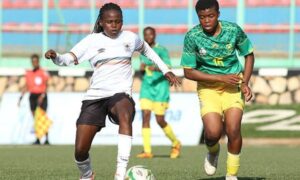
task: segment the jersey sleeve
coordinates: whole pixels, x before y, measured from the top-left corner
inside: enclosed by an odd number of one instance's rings
[[[196,68],[196,46],[194,40],[190,34],[188,34],[190,33],[186,34],[184,41],[184,45],[183,50],[181,61],[181,66],[183,66],[183,68]]]
[[[91,43],[92,34],[91,36],[91,34],[87,36],[77,43],[70,51],[70,52],[76,56],[78,62],[75,62],[75,64],[76,64],[80,63],[87,59],[83,58],[86,56],[84,56],[88,49]]]
[[[135,33],[134,36],[135,41],[134,44],[135,42],[134,46],[134,50],[140,52],[143,50],[144,42],[144,41],[139,38],[139,35],[138,37]]]
[[[253,52],[253,48],[252,44],[245,33],[244,32],[238,25],[237,28],[237,41],[236,48],[240,56],[245,56]]]

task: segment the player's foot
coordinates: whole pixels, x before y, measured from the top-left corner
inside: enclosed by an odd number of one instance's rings
[[[233,176],[227,175],[226,178],[226,180],[238,180],[237,176]]]
[[[40,140],[39,139],[35,139],[37,140],[32,144],[35,145],[40,145]]]
[[[92,176],[88,178],[82,178],[81,176],[80,180],[94,180],[95,178],[95,173],[92,173]]]
[[[49,141],[47,139],[44,144],[45,145],[50,145]]]
[[[141,152],[143,153],[138,154],[137,157],[138,158],[153,158],[154,155],[151,153]]]
[[[209,176],[211,176],[215,174],[217,167],[218,163],[218,159],[220,150],[220,146],[218,152],[214,154],[208,153],[207,154],[207,155],[204,162],[204,167],[205,173]]]
[[[181,143],[179,142],[174,146],[173,146],[170,154],[170,158],[174,159],[179,157],[181,149]]]

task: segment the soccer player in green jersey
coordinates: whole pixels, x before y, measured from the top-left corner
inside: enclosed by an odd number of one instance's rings
[[[155,113],[156,120],[159,125],[163,130],[166,136],[171,140],[172,144],[172,148],[170,158],[177,158],[179,155],[181,146],[180,142],[176,137],[171,127],[165,120],[165,113],[168,107],[169,97],[170,93],[169,86],[169,82],[165,79],[163,75],[155,65],[147,57],[140,55],[141,63],[141,71],[145,72],[143,77],[140,94],[140,103],[141,105],[143,122],[142,129],[143,145],[144,151],[136,156],[139,158],[152,158],[153,156],[151,149],[151,134],[150,123],[151,111]],[[144,30],[144,39],[160,57],[167,65],[171,66],[169,55],[167,49],[155,42],[156,33],[154,28],[150,27],[146,27]]]
[[[229,22],[218,20],[220,14],[218,0],[198,0],[195,7],[200,23],[190,30],[185,36],[183,52],[181,64],[184,68],[184,73],[185,77],[198,82],[197,88],[201,109],[201,115],[204,127],[204,137],[208,152],[204,162],[204,168],[207,175],[213,175],[216,171],[220,149],[219,140],[221,137],[224,129],[228,139],[227,168],[226,179],[237,179],[237,175],[240,165],[240,154],[242,145],[241,126],[241,122],[245,101],[249,101],[252,97],[252,93],[248,84],[252,73],[254,61],[253,46],[243,31],[237,24]],[[245,58],[245,63],[244,68],[240,63],[236,54],[236,51]]]

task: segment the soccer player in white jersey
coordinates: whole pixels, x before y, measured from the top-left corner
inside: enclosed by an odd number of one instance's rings
[[[94,29],[93,33],[87,36],[72,48],[69,53],[59,54],[53,50],[49,50],[45,53],[45,57],[52,60],[55,64],[62,66],[66,66],[80,63],[85,60],[89,60],[94,72],[91,79],[89,87],[82,103],[81,112],[77,121],[77,126],[75,146],[75,161],[80,171],[81,179],[94,179],[94,174],[91,167],[91,161],[89,156],[89,152],[93,138],[98,131],[105,127],[105,121],[107,114],[112,122],[119,125],[118,150],[115,180],[124,180],[131,150],[132,140],[132,123],[135,113],[134,102],[131,96],[133,79],[132,74],[131,58],[135,50],[149,58],[157,65],[171,85],[177,85],[180,83],[176,77],[151,48],[135,34],[129,31],[121,30],[123,23],[122,9],[116,4],[112,3],[107,3],[101,7]]]

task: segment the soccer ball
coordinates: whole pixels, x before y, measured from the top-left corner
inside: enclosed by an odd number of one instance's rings
[[[155,178],[152,172],[151,171],[151,170],[144,166],[140,165],[135,165],[137,166],[134,166],[129,169],[128,170],[126,174],[126,178],[124,179],[129,180],[155,180]]]

